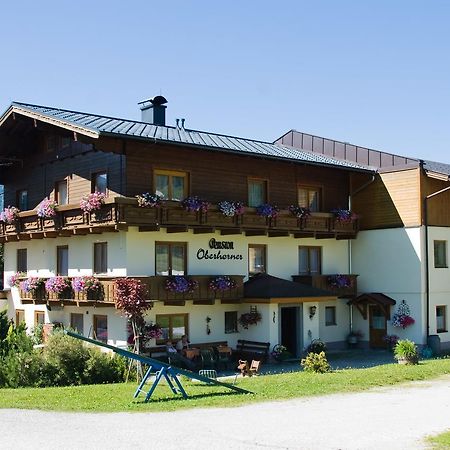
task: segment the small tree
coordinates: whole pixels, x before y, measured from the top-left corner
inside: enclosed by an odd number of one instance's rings
[[[133,335],[134,349],[138,354],[139,351],[139,340],[141,324],[144,322],[144,316],[145,312],[150,306],[145,299],[147,290],[140,280],[128,278],[122,278],[115,281],[115,304],[117,309],[121,310],[124,315],[129,319],[131,326]]]

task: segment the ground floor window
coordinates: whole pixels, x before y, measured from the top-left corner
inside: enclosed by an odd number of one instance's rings
[[[18,325],[23,322],[25,322],[25,311],[20,309],[17,309],[16,312],[15,321],[16,325]]]
[[[106,343],[108,339],[108,329],[107,316],[103,315],[94,315],[93,318],[94,338],[98,340]]]
[[[43,325],[45,322],[45,312],[41,311],[35,311],[35,317],[34,324],[35,326],[39,325]]]
[[[445,332],[447,331],[446,318],[446,306],[436,306],[436,322],[437,332]]]
[[[237,328],[238,322],[238,315],[237,311],[229,311],[225,312],[225,330],[224,330],[226,334],[235,333],[239,332],[238,331],[238,326]]]
[[[334,306],[328,306],[326,307],[325,308],[325,325],[328,326],[332,326],[337,324],[336,321],[336,307]]]
[[[80,334],[83,334],[84,328],[84,318],[83,314],[77,313],[71,313],[70,322],[70,327],[75,331]]]
[[[167,340],[178,341],[184,334],[188,335],[188,314],[162,314],[160,315],[156,315],[156,323],[160,325],[162,329],[162,334],[161,338],[157,340],[157,344],[164,344]]]

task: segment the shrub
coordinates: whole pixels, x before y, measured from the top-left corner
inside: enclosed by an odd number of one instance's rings
[[[325,373],[331,371],[331,367],[328,362],[325,354],[323,351],[319,353],[315,353],[311,352],[305,358],[301,360],[301,365],[305,371],[309,372],[320,373]]]
[[[306,349],[307,354],[308,353],[315,353],[317,354],[322,352],[326,352],[327,350],[326,344],[321,340],[319,339],[315,339],[310,343]]]
[[[121,364],[118,360],[118,358],[108,353],[101,352],[98,348],[88,348],[89,355],[89,359],[86,361],[84,373],[84,381],[88,384],[98,384],[111,383],[123,381],[123,369],[121,368]]]

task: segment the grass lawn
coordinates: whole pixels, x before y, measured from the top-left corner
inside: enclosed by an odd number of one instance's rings
[[[255,394],[239,394],[221,387],[209,386],[184,380],[182,382],[190,398],[186,400],[174,396],[166,385],[159,384],[149,403],[132,399],[137,383],[127,383],[107,385],[91,385],[56,388],[34,388],[0,389],[0,408],[20,408],[63,411],[120,412],[171,411],[183,408],[206,407],[229,407],[251,402],[271,401],[335,393],[360,391],[378,386],[387,386],[414,380],[424,380],[450,373],[450,359],[424,361],[415,366],[406,366],[395,364],[390,364],[364,369],[353,369],[341,370],[326,374],[312,374],[300,372],[271,375],[266,375],[238,380],[237,385]]]
[[[428,438],[427,441],[431,444],[433,449],[438,450],[450,449],[450,430],[439,435]]]

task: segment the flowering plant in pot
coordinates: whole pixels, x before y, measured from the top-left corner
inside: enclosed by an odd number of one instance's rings
[[[260,313],[256,311],[257,312],[242,313],[238,320],[238,321],[241,326],[245,329],[247,329],[251,325],[255,325],[262,320],[262,317]]]
[[[28,278],[20,282],[20,287],[24,292],[31,293],[34,298],[43,297],[45,294],[45,279],[37,277],[28,277]]]
[[[49,292],[55,293],[60,297],[66,298],[71,297],[72,289],[70,280],[66,277],[60,276],[56,276],[50,278],[46,280],[45,285],[45,289]]]
[[[93,211],[100,210],[105,201],[106,195],[97,191],[86,195],[81,199],[80,204],[80,208],[83,212],[88,213]]]
[[[166,281],[165,285],[165,289],[170,292],[184,294],[188,293],[192,293],[196,290],[198,286],[198,281],[190,279],[184,276],[170,276]]]
[[[244,212],[244,203],[239,201],[223,201],[218,203],[218,208],[221,213],[225,216],[229,217],[233,217],[238,215],[242,215]]]
[[[236,283],[231,277],[227,276],[219,276],[215,278],[214,278],[209,282],[208,287],[211,290],[216,292],[217,291],[225,291],[233,289],[237,287]]]
[[[351,278],[347,275],[339,274],[335,274],[337,275],[330,275],[327,279],[328,285],[332,288],[348,288],[352,286],[352,282]]]
[[[279,212],[279,210],[278,206],[266,203],[259,205],[256,209],[256,213],[261,216],[269,218],[276,218]]]
[[[292,357],[292,353],[288,352],[286,347],[280,344],[276,344],[273,348],[271,355],[275,360],[280,362],[290,358]]]
[[[20,211],[19,209],[13,206],[7,206],[0,214],[0,221],[1,221],[7,224],[11,224],[15,222],[18,218],[18,215]]]
[[[383,340],[387,345],[389,349],[393,349],[397,343],[399,339],[399,336],[395,335],[385,335],[384,337],[383,335]]]
[[[163,199],[163,196],[160,195],[155,193],[151,194],[147,192],[136,196],[138,202],[138,206],[140,207],[149,208],[161,207]]]
[[[337,221],[343,223],[351,223],[355,221],[358,217],[356,214],[349,210],[345,209],[338,208],[331,211]]]
[[[38,217],[45,219],[50,219],[55,217],[56,215],[56,211],[57,203],[54,201],[48,199],[44,199],[38,206],[37,209],[37,213]]]
[[[191,212],[197,212],[201,211],[203,212],[207,212],[209,206],[208,202],[202,199],[197,196],[191,196],[186,198],[181,202],[181,203],[185,210]]]
[[[290,205],[288,209],[291,213],[293,215],[298,218],[302,219],[307,217],[311,215],[310,209],[309,208],[301,207],[297,205]]]
[[[404,329],[414,324],[415,323],[415,319],[411,317],[410,309],[407,303],[403,299],[396,312],[393,316],[392,321],[392,326],[396,327],[400,327]]]
[[[394,348],[394,357],[398,360],[399,364],[404,364],[411,365],[418,364],[419,357],[419,353],[417,347],[415,343],[409,340],[399,340]]]
[[[99,300],[103,298],[104,294],[103,286],[101,282],[96,278],[92,276],[83,276],[79,277],[74,277],[71,282],[72,289],[78,293],[84,293],[88,300]]]

